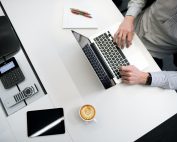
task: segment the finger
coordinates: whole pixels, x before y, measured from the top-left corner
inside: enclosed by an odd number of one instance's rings
[[[127,34],[127,32],[124,32],[122,35],[121,44],[121,48],[124,48],[126,40]]]
[[[132,44],[133,43],[127,40],[126,43],[126,48],[129,48]]]
[[[126,76],[121,76],[123,80],[130,81],[130,77]]]
[[[123,66],[119,66],[118,69],[118,71],[121,71]]]
[[[127,38],[127,47],[130,47],[132,43],[134,33],[133,35],[132,31],[131,33],[128,33]]]
[[[116,43],[118,44],[118,47],[121,47],[121,42],[122,36],[123,34],[121,30],[120,32],[119,32],[117,37],[119,38],[116,39]]]
[[[117,37],[118,39],[119,28],[115,33],[113,38],[113,42],[117,43],[116,42]]]
[[[130,65],[128,66],[122,66],[120,69],[120,71],[127,72],[131,72],[133,67]]]
[[[130,84],[129,81],[122,79],[122,83],[129,84]]]
[[[133,80],[132,82],[129,78],[128,80],[126,79],[122,79],[122,82],[126,84],[133,84]]]
[[[123,78],[126,77],[124,78],[131,77],[132,76],[131,72],[120,71],[121,78],[122,76]]]
[[[126,66],[121,66],[117,69],[120,71],[123,71]]]

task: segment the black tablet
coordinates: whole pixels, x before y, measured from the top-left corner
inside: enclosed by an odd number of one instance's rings
[[[27,125],[28,135],[29,137],[33,137],[49,135],[59,134],[63,134],[65,133],[64,116],[63,108],[55,108],[53,109],[38,110],[32,111],[28,111],[27,114]]]

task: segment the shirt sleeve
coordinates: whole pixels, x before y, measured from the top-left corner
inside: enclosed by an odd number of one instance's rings
[[[126,14],[126,16],[131,16],[129,15],[136,17],[137,17],[137,16],[142,10],[142,9],[145,5],[147,0],[130,0],[128,4],[128,10]]]
[[[160,72],[151,72],[152,79],[151,86],[160,87],[166,89],[172,89],[177,90],[177,71],[162,71]]]

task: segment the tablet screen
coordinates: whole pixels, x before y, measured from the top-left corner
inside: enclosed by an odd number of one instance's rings
[[[32,111],[28,111],[27,114],[27,121],[28,135],[29,137],[33,137],[49,135],[59,134],[63,134],[65,133],[64,116],[63,108],[55,108],[53,109],[38,110]]]

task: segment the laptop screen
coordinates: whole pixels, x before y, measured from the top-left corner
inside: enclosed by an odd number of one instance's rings
[[[82,48],[83,48],[87,45],[90,45],[91,44],[90,40],[86,37],[74,31],[72,31],[73,34],[76,39],[81,47]]]

